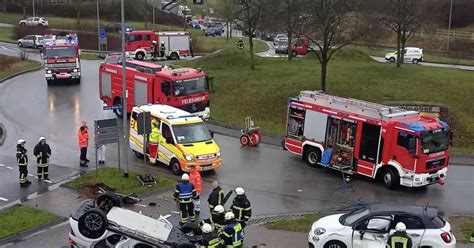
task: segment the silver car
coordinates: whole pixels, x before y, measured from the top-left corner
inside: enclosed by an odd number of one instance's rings
[[[45,27],[49,25],[49,23],[46,18],[42,17],[29,17],[29,18],[22,20],[19,21],[19,25],[22,26],[39,26],[37,27],[45,26]]]
[[[286,34],[277,34],[273,41],[273,44],[276,46],[277,45],[288,41],[288,38]]]
[[[39,35],[28,35],[20,39],[18,39],[17,43],[19,47],[26,47],[33,48],[35,49],[43,46],[43,43],[44,37]]]

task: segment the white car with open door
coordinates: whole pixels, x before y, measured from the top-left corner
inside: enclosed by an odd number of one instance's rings
[[[434,248],[452,248],[456,247],[456,240],[452,232],[451,225],[443,218],[438,213],[437,209],[430,207],[403,205],[374,204],[346,214],[337,214],[324,217],[315,222],[312,226],[308,236],[308,243],[310,248],[382,248],[386,247],[389,236],[395,232],[395,227],[397,223],[402,222],[406,225],[408,234],[411,238],[413,243],[413,247]]]
[[[133,211],[121,208],[121,199],[116,195],[112,193],[105,193],[96,200],[86,200],[82,202],[77,210],[73,212],[69,220],[70,225],[69,242],[72,248],[107,248],[111,247],[120,248],[155,248],[159,247],[176,248],[195,248],[194,242],[199,242],[202,236],[197,225],[191,223],[180,228],[175,227],[165,218],[155,219]]]

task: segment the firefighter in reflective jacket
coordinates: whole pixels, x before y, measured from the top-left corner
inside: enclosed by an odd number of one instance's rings
[[[180,225],[183,225],[188,222],[188,217],[191,222],[194,222],[196,218],[195,216],[193,200],[197,197],[196,191],[193,185],[189,181],[189,175],[185,173],[182,176],[182,182],[176,185],[176,189],[174,195],[175,200],[179,203],[180,213]]]
[[[245,228],[246,224],[246,223],[250,218],[252,214],[251,204],[250,203],[245,194],[245,192],[243,188],[239,187],[235,189],[236,196],[237,195],[234,199],[231,207],[232,211],[236,217],[236,220],[241,224],[242,228]]]
[[[24,146],[26,142],[25,140],[21,139],[20,138],[17,142],[17,151],[16,153],[17,163],[19,167],[19,180],[20,186],[25,187],[32,183],[28,180],[28,167],[27,169],[28,163],[27,150]]]
[[[224,197],[224,190],[219,186],[219,182],[216,180],[214,180],[212,184],[213,188],[213,189],[208,198],[209,213],[213,211],[215,206],[224,204],[223,203]]]
[[[397,223],[395,228],[396,232],[391,235],[388,240],[387,244],[387,248],[412,248],[413,246],[411,238],[409,236],[406,231],[406,226],[404,223],[400,222],[398,223]]]
[[[207,219],[202,220],[200,223],[200,225],[201,227],[205,225],[206,224],[210,224],[213,228],[215,230],[219,232],[223,230],[225,225],[225,210],[223,206],[221,205],[217,205],[211,213],[211,217]]]
[[[34,147],[34,155],[36,156],[37,160],[37,176],[40,181],[43,177],[44,179],[45,180],[49,180],[49,175],[48,171],[49,163],[49,159],[51,156],[51,150],[44,137],[40,137],[39,140],[38,144]]]
[[[200,248],[218,248],[222,247],[223,243],[223,241],[219,236],[216,231],[210,224],[206,223],[201,228],[202,234],[202,238],[200,242]]]
[[[158,146],[159,138],[159,125],[157,120],[155,118],[152,122],[152,129],[151,133],[149,137],[149,142],[148,146],[149,152],[149,158],[151,163],[154,164],[156,163]]]
[[[226,248],[237,247],[243,247],[244,231],[240,224],[235,218],[233,212],[227,212],[225,215],[226,224],[224,230],[219,236],[224,240],[224,244]]]

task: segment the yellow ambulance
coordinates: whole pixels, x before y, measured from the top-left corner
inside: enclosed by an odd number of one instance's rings
[[[143,150],[144,139],[143,135],[138,135],[138,123],[137,118],[139,113],[144,112],[150,112],[151,116],[151,122],[157,123],[159,128],[158,143],[156,161],[169,165],[175,174],[179,174],[183,172],[188,172],[194,167],[201,171],[207,171],[219,169],[222,161],[219,147],[213,138],[213,134],[208,129],[206,124],[201,118],[179,109],[168,105],[154,104],[156,105],[149,105],[137,106],[132,109],[130,120],[130,146],[137,156],[143,158],[144,148]],[[150,158],[149,149],[147,149],[146,156],[153,162],[155,158]],[[148,147],[149,142],[146,142]]]

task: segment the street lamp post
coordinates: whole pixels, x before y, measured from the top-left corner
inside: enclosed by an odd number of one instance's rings
[[[36,16],[35,11],[35,0],[32,0],[32,6],[33,16]]]
[[[155,0],[152,0],[152,11],[153,15],[152,13],[153,17],[153,28],[155,28]]]
[[[100,31],[100,19],[99,14],[100,16],[99,11],[99,0],[97,0],[96,3],[97,20],[97,24],[98,38],[98,43],[99,57],[101,54],[101,48]]]
[[[129,177],[128,164],[128,158],[129,140],[128,135],[129,131],[128,127],[127,108],[127,100],[128,94],[126,82],[126,68],[125,45],[125,37],[124,4],[124,0],[121,0],[121,30],[122,28],[121,34],[121,38],[122,56],[121,55],[122,61],[122,88],[123,92],[122,101],[123,126],[123,137],[125,142],[123,146],[124,152],[124,160],[125,166],[124,177]]]
[[[451,32],[451,28],[452,12],[453,4],[453,0],[451,0],[450,3],[449,21],[448,28],[448,36],[447,47],[447,51],[449,51],[450,42]]]

